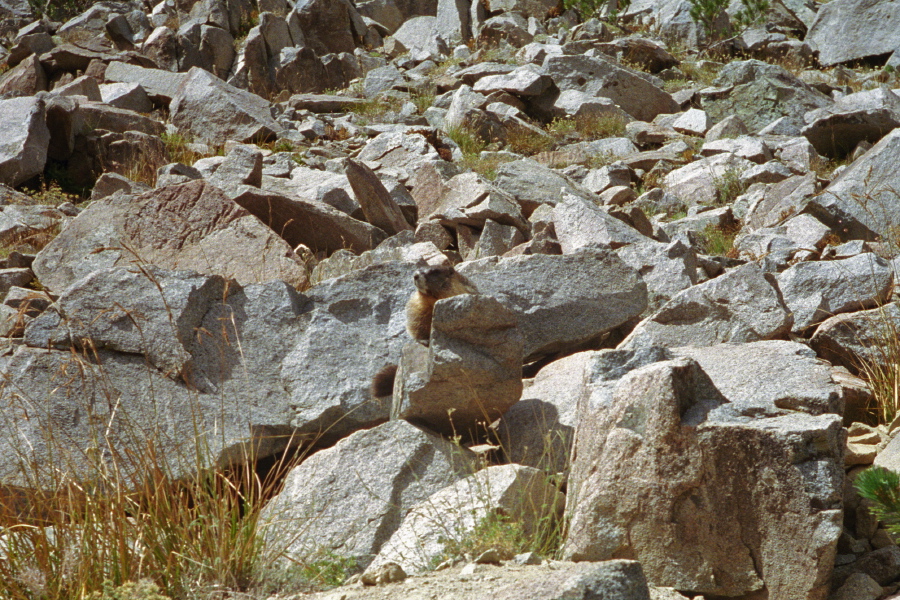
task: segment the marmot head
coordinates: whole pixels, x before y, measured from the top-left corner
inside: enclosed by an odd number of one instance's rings
[[[437,298],[442,298],[448,296],[452,287],[452,280],[457,274],[452,266],[446,265],[421,268],[414,275],[415,286],[420,294]]]

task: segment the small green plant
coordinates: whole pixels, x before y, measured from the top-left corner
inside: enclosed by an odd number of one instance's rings
[[[104,583],[102,592],[94,592],[88,595],[87,600],[171,600],[168,596],[162,595],[158,586],[148,579],[145,579],[138,582],[128,582],[119,586],[114,586],[108,581]]]
[[[732,226],[719,226],[710,224],[699,234],[700,242],[700,249],[703,254],[714,256],[725,256],[731,258],[736,258],[736,253],[734,247],[734,241],[740,227]]]
[[[870,509],[885,526],[888,532],[893,535],[900,535],[900,474],[881,467],[872,467],[857,475],[854,485],[861,497],[870,500],[873,504]]]
[[[528,542],[521,524],[513,521],[504,515],[495,512],[491,512],[475,526],[468,536],[461,539],[454,539],[441,536],[438,541],[444,545],[443,555],[439,562],[449,559],[463,557],[475,557],[491,549],[495,549],[502,554],[510,557],[527,550]]]
[[[734,24],[740,29],[746,29],[759,24],[765,19],[766,14],[770,8],[770,4],[768,0],[741,0],[743,7],[734,15]]]
[[[507,146],[514,152],[529,156],[552,149],[555,143],[553,138],[549,135],[543,132],[522,127],[520,128],[512,128],[507,133]]]
[[[323,551],[301,566],[301,576],[318,589],[338,587],[343,584],[350,575],[357,571],[357,561],[353,558],[342,557],[330,551]]]
[[[729,169],[720,176],[715,178],[713,182],[716,190],[716,197],[715,206],[724,206],[733,203],[739,196],[745,192],[747,186],[742,183],[740,179],[740,173],[734,169]]]
[[[43,16],[55,21],[59,21],[64,22],[84,12],[94,4],[94,0],[28,0],[29,5],[36,16]]]
[[[471,155],[477,156],[480,152],[486,148],[487,142],[479,137],[476,133],[465,127],[449,127],[446,132],[448,136],[460,149],[464,156]]]
[[[190,140],[184,136],[178,133],[166,133],[161,134],[161,138],[164,143],[168,161],[171,162],[176,162],[190,166],[205,155],[197,152],[189,148]]]
[[[715,23],[719,16],[728,6],[730,0],[687,0],[691,6],[689,13],[694,22],[700,24],[703,28],[706,34],[712,36],[715,31]]]
[[[384,119],[386,115],[392,112],[399,112],[404,101],[400,98],[395,96],[379,96],[354,105],[349,110],[358,116],[360,124],[366,124],[370,122],[377,122]]]
[[[424,113],[429,108],[433,105],[436,95],[434,90],[421,90],[412,93],[410,100],[416,107],[420,114]]]

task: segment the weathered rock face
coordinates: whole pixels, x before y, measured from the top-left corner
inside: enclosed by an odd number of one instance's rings
[[[392,417],[405,419],[446,435],[462,435],[466,437],[485,431],[488,425],[501,416],[519,400],[522,391],[521,368],[523,356],[523,338],[517,326],[517,314],[489,295],[464,295],[438,301],[434,308],[431,337],[427,351],[415,342],[410,342],[404,350],[398,375],[400,385],[395,387]]]
[[[812,111],[805,116],[808,126],[802,130],[803,135],[808,138],[819,154],[829,156],[842,156],[851,153],[860,142],[876,143],[887,133],[900,126],[900,97],[886,88],[881,88],[847,95],[839,98],[832,107]]]
[[[469,262],[459,270],[476,285],[480,293],[496,297],[517,312],[520,329],[525,340],[525,358],[531,359],[550,353],[577,348],[581,345],[595,340],[638,315],[646,308],[647,289],[639,274],[611,252],[597,249],[583,249],[573,254],[560,256],[534,255],[500,259],[492,258]]]
[[[608,409],[587,414],[577,430],[576,457],[569,483],[568,506],[571,522],[564,552],[570,559],[599,560],[614,556],[630,556],[640,561],[651,583],[704,594],[740,596],[766,592],[771,597],[825,598],[828,592],[837,539],[841,531],[840,504],[843,475],[843,436],[838,415],[812,416],[800,413],[740,422],[716,419],[711,413],[730,400],[720,394],[697,363],[683,359],[651,365],[630,373],[618,383]],[[809,473],[816,473],[816,485],[809,485]]]
[[[823,321],[816,330],[811,340],[811,345],[819,355],[835,364],[841,364],[855,371],[865,364],[885,364],[889,361],[885,350],[896,331],[900,330],[900,306],[892,302],[881,307],[869,310],[836,315]]]
[[[17,186],[43,171],[47,158],[47,151],[50,140],[50,134],[45,121],[45,105],[42,99],[30,97],[8,99],[0,101],[0,183],[12,186]]]
[[[547,481],[545,475],[537,469],[519,465],[505,465],[486,468],[438,492],[412,509],[373,562],[373,566],[395,561],[408,573],[418,573],[426,570],[435,558],[440,556],[444,548],[441,537],[452,540],[463,540],[478,524],[491,514],[503,514],[522,524],[525,531],[530,532],[543,521],[545,525],[559,515],[565,500],[563,495]]]
[[[873,239],[879,236],[889,235],[893,227],[900,223],[900,195],[896,194],[900,187],[900,177],[896,168],[900,155],[900,129],[896,129],[883,138],[861,158],[855,161],[818,196],[810,201],[806,211],[811,213],[824,223],[836,229],[836,233],[844,239]]]
[[[261,190],[248,186],[240,186],[231,191],[232,199],[276,232],[294,248],[302,244],[314,251],[334,252],[343,249],[360,252],[372,249],[386,238],[386,234],[381,230],[365,222],[355,219],[325,203],[306,200],[298,194],[285,195]]]
[[[280,367],[283,384],[295,408],[295,423],[308,423],[330,436],[338,437],[363,426],[385,421],[389,418],[391,407],[371,399],[369,389],[372,377],[388,364],[396,364],[409,337],[405,330],[406,320],[405,305],[414,288],[412,277],[416,269],[415,263],[389,262],[370,266],[320,284],[309,290],[308,296],[314,303],[309,324]]]
[[[306,321],[303,315],[309,310],[306,299],[281,281],[242,287],[232,283],[225,294],[211,299],[211,293],[223,280],[151,268],[128,275],[125,269],[113,269],[88,277],[61,299],[60,309],[52,309],[31,322],[25,333],[26,343],[38,348],[25,347],[3,366],[3,383],[0,393],[7,408],[2,415],[3,427],[14,427],[27,442],[27,456],[9,446],[13,438],[3,437],[4,459],[0,465],[0,475],[5,483],[34,484],[21,481],[20,457],[47,465],[59,460],[73,476],[89,476],[98,466],[91,453],[99,436],[109,435],[110,451],[119,455],[117,464],[125,477],[143,465],[122,462],[122,456],[134,456],[134,448],[157,444],[169,450],[161,453],[176,477],[199,465],[189,449],[184,455],[178,449],[194,446],[192,441],[200,433],[211,463],[225,464],[246,460],[253,452],[262,457],[282,450],[291,439],[293,410],[289,405],[280,376],[281,361]],[[120,278],[121,307],[107,312],[83,292],[101,279]],[[48,351],[47,341],[53,333],[65,335],[70,324],[81,339],[65,339],[66,345],[96,339],[98,346],[108,343],[121,349],[118,353],[98,347],[83,354],[66,349]],[[175,366],[180,363],[189,366],[179,378],[166,375],[156,367]],[[47,437],[48,432],[65,432],[66,443],[53,445]],[[168,335],[161,339],[142,339],[140,330],[146,333],[165,331]],[[163,298],[175,302],[176,314],[159,308]],[[186,337],[177,337],[178,331],[200,322]],[[12,382],[30,381],[27,391]],[[101,452],[102,461],[113,461],[113,456]]]
[[[896,25],[900,15],[900,6],[893,2],[879,2],[875,0],[841,0],[820,7],[806,37],[806,42],[819,50],[819,63],[826,67],[839,63],[893,52],[900,47],[900,34]]]
[[[340,441],[336,446],[316,453],[290,472],[285,481],[283,491],[266,506],[262,515],[264,535],[270,548],[298,561],[311,560],[330,552],[340,552],[341,556],[355,559],[361,568],[365,568],[397,529],[413,507],[443,489],[475,471],[477,467],[475,455],[466,449],[424,431],[404,421],[394,421],[369,430],[358,432]],[[285,527],[296,533],[284,537]]]
[[[893,269],[887,261],[871,253],[867,253],[843,260],[799,263],[777,275],[778,285],[786,305],[794,316],[793,331],[801,331],[836,314],[869,308],[886,301],[892,291]]]
[[[170,106],[171,121],[176,126],[192,135],[196,140],[211,144],[221,144],[230,139],[242,142],[259,142],[273,139],[283,129],[272,117],[268,102],[257,96],[229,85],[208,72],[195,67],[188,72],[172,99]]]
[[[151,265],[138,269],[114,268],[95,271],[67,288],[55,305],[53,311],[42,315],[40,322],[29,330],[28,344],[38,347],[75,346],[82,349],[103,348],[125,353],[145,356],[150,363],[164,373],[190,380],[192,337],[210,308],[225,296],[226,281],[220,276],[210,277],[187,271],[167,271]]]
[[[778,292],[757,264],[750,263],[704,283],[696,285],[677,294],[657,311],[640,323],[621,344],[619,348],[635,348],[651,344],[669,347],[688,345],[711,345],[722,342],[748,342],[776,338],[786,335],[791,328],[792,318]]]
[[[798,79],[781,67],[754,60],[729,63],[725,66],[714,83],[716,89],[704,91],[702,98],[702,107],[715,123],[730,115],[737,115],[751,132],[756,132],[781,117],[787,117],[798,127],[803,124],[803,116],[807,111],[830,106],[832,102],[828,97]]]
[[[582,56],[548,56],[544,62],[544,68],[560,90],[578,90],[592,95],[610,98],[628,114],[639,120],[650,121],[659,114],[678,112],[678,106],[671,96],[643,78],[603,58]]]
[[[294,12],[298,17],[297,21],[306,41],[318,54],[323,55],[328,53],[353,52],[355,45],[354,36],[362,37],[366,31],[361,18],[353,4],[346,0],[302,0],[296,3]]]
[[[298,287],[305,286],[306,271],[287,243],[245,210],[230,200],[219,190],[201,180],[152,191],[135,198],[124,195],[115,195],[95,203],[81,214],[39,254],[33,267],[40,280],[50,289],[60,292],[78,279],[100,268],[146,262],[171,269],[192,269],[202,273],[236,279],[240,284],[282,279]]]

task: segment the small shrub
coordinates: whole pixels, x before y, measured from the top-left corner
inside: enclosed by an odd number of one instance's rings
[[[180,163],[189,166],[206,155],[197,152],[189,148],[190,140],[179,133],[162,133],[161,138],[164,142],[168,161]]]
[[[623,118],[615,115],[601,115],[584,117],[576,119],[576,129],[581,135],[590,140],[612,137],[621,137],[625,132],[626,123]]]
[[[552,149],[555,143],[552,137],[543,133],[524,128],[513,128],[507,132],[507,145],[513,151],[524,155],[529,156]]]
[[[731,258],[736,258],[736,253],[734,247],[734,241],[740,227],[735,226],[718,226],[710,224],[699,234],[700,242],[700,249],[703,254],[715,256],[725,256]]]
[[[384,119],[386,115],[392,112],[397,112],[402,108],[403,100],[394,96],[380,96],[354,105],[349,110],[353,113],[359,116],[361,123],[377,122]]]
[[[497,549],[502,555],[513,556],[518,553],[525,552],[528,544],[521,524],[513,521],[504,515],[492,512],[477,524],[468,536],[458,540],[444,537],[438,538],[444,547],[443,555],[439,562],[449,559],[469,556],[475,557],[491,549]]]
[[[737,170],[729,169],[719,177],[714,178],[714,185],[716,189],[716,196],[715,206],[724,206],[733,203],[735,199],[746,191],[746,186],[740,181],[740,174]]]
[[[869,500],[874,504],[869,508],[885,526],[888,532],[893,535],[900,535],[900,474],[881,467],[871,467],[858,475],[854,484],[861,497]]]
[[[43,16],[55,21],[65,22],[87,10],[94,4],[94,0],[28,0],[29,5],[36,16]]]
[[[87,596],[87,600],[172,600],[167,596],[162,595],[158,586],[148,579],[145,579],[138,582],[129,582],[117,587],[113,586],[110,582],[104,582],[103,588],[103,592],[94,592]]]
[[[426,91],[419,90],[421,91],[412,92],[410,100],[416,107],[420,114],[424,113],[429,108],[433,105],[436,97],[434,90]]]
[[[464,127],[449,127],[446,132],[448,136],[460,149],[464,156],[478,155],[483,150],[487,147],[487,142],[481,138],[474,132]]]

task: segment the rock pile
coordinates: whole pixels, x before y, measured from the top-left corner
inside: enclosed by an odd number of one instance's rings
[[[598,566],[560,566],[572,575],[528,596],[498,588],[499,597],[663,597],[662,587],[708,597],[870,600],[893,591],[900,576],[900,550],[851,485],[869,463],[900,470],[900,423],[875,426],[864,366],[898,360],[884,351],[900,320],[893,289],[900,233],[900,44],[893,2],[774,3],[761,25],[729,37],[689,20],[690,2],[633,2],[604,21],[564,9],[554,0],[166,0],[150,7],[135,1],[100,2],[63,23],[35,16],[25,0],[3,0],[0,17],[0,244],[11,252],[0,264],[0,429],[0,484],[35,485],[19,467],[59,460],[59,439],[75,478],[152,442],[175,477],[188,469],[176,450],[200,438],[211,467],[302,449],[306,456],[266,508],[266,544],[294,561],[324,551],[352,559],[379,583],[433,569],[448,548],[497,516],[520,522],[528,535],[549,523],[568,522],[560,556],[573,561],[611,561]],[[428,346],[410,340],[405,330],[407,303],[418,267],[452,263],[479,291],[437,301]],[[370,379],[392,363],[400,365],[392,397],[372,398]],[[62,196],[49,180],[82,194]],[[97,452],[98,430],[109,448]],[[737,15],[721,12],[717,27]]]

